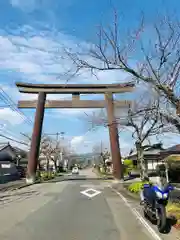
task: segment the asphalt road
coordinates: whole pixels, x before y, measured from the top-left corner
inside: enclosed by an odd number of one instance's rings
[[[92,174],[87,170],[81,173],[83,177],[88,175],[91,180],[78,180],[52,183],[36,186],[31,186],[27,192],[33,192],[29,198],[23,198],[26,195],[21,192],[26,190],[24,189],[19,192],[23,197],[17,201],[15,201],[1,209],[0,220],[0,240],[17,240],[21,239],[30,240],[58,240],[56,239],[65,240],[126,240],[139,239],[137,240],[168,239],[158,237],[154,230],[148,232],[149,225],[145,226],[145,224],[139,221],[138,218],[130,208],[127,202],[109,187],[109,182],[106,181],[94,180]],[[81,192],[88,189],[93,189],[100,192],[99,194],[93,197],[86,196]]]

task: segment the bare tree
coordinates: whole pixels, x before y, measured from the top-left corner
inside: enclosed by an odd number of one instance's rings
[[[151,111],[146,111],[145,107],[143,110],[136,109],[136,111],[129,110],[128,117],[128,122],[127,126],[131,128],[132,128],[132,136],[135,140],[135,144],[137,153],[137,161],[139,165],[140,169],[140,175],[142,180],[144,180],[147,176],[148,178],[148,164],[145,162],[144,157],[144,150],[146,145],[145,142],[150,137],[156,135],[156,136],[161,133],[164,126],[161,120],[161,116],[159,115],[158,106],[156,106],[156,109]]]
[[[140,169],[141,179],[145,179],[147,177],[148,173],[148,166],[144,160],[144,151],[145,145],[146,147],[145,141],[149,140],[149,137],[154,136],[156,136],[163,133],[165,130],[161,115],[159,113],[159,102],[155,101],[153,104],[151,100],[150,102],[146,103],[146,105],[142,104],[142,101],[139,101],[135,106],[133,110],[131,109],[130,108],[126,117],[126,123],[124,122],[125,126],[121,124],[121,118],[117,118],[117,123],[119,127],[119,132],[126,131],[128,131],[127,130],[132,132],[132,136],[135,140],[135,144],[137,152],[137,159]],[[92,121],[92,126],[95,126],[95,124],[100,125],[101,122],[101,126],[107,127],[108,125],[106,118],[102,118],[101,120],[97,120],[97,116],[96,118],[94,118],[94,114],[89,118],[88,122]]]
[[[46,158],[46,167],[48,171],[49,169],[49,162],[52,161],[53,161],[54,166],[56,173],[57,171],[57,162],[59,159],[61,151],[60,141],[54,140],[51,138],[47,136],[44,139],[44,140],[41,145],[42,150],[41,151]]]
[[[46,169],[49,170],[49,165],[50,161],[53,161],[54,165],[55,171],[57,171],[57,161],[59,157],[61,151],[60,142],[55,140],[54,140],[48,136],[44,135],[43,135],[41,139],[39,155],[40,158],[38,162],[38,167],[40,171],[41,169],[41,157],[45,158],[46,160]],[[23,136],[27,138],[31,141],[31,137],[27,134],[21,133]]]
[[[179,20],[165,16],[152,26],[149,25],[146,32],[144,17],[142,17],[139,27],[126,36],[122,40],[122,34],[120,34],[120,27],[118,19],[118,15],[116,11],[114,11],[114,20],[111,25],[106,28],[101,25],[99,26],[97,34],[97,43],[93,45],[85,52],[85,50],[78,53],[74,52],[70,49],[65,50],[67,54],[73,62],[75,67],[75,71],[73,75],[82,71],[86,71],[90,70],[93,75],[97,76],[99,71],[122,71],[126,73],[136,81],[136,83],[143,82],[151,85],[162,98],[165,102],[167,101],[174,106],[176,110],[180,108],[180,102],[176,91],[179,85],[180,67],[180,25]],[[179,116],[176,114],[171,116],[171,123],[175,117],[179,122]],[[149,42],[146,38],[150,35]]]
[[[103,149],[102,144],[101,142],[101,144],[97,144],[93,146],[93,152],[96,156],[96,161],[97,165],[102,165],[106,173],[106,165],[105,160],[110,157],[110,156],[109,152],[105,149]]]
[[[173,118],[171,114],[162,114],[163,119],[167,122],[167,125],[169,123],[173,125],[176,129],[179,134],[180,134],[180,123],[178,119],[174,117]]]
[[[40,156],[46,152],[47,151],[46,149],[48,148],[49,144],[47,137],[44,135],[42,135],[40,144],[39,155]],[[30,141],[28,142],[31,142],[31,138],[28,134],[22,133],[20,134],[22,135]],[[42,161],[38,160],[38,167],[40,171],[41,168],[41,162]]]
[[[177,133],[175,134],[180,134],[180,119],[178,114],[176,114],[176,110],[171,106],[166,105],[166,109],[165,109],[162,107],[161,106],[163,105],[161,101],[161,97],[158,98],[159,104],[159,109],[158,109],[160,117],[161,117],[161,122],[162,122],[164,126],[164,131],[166,128],[166,132]],[[151,105],[150,107],[145,109],[147,111],[151,112],[155,110],[156,110],[157,106],[155,105]],[[140,114],[142,110],[141,110],[139,112]],[[143,110],[144,112],[144,108]]]

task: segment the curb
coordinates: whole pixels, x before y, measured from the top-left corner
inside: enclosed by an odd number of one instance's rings
[[[122,183],[122,187],[120,191],[118,188],[118,186],[116,187],[117,186],[112,186],[112,188],[113,188],[119,192],[123,192],[122,193],[136,201],[140,201],[140,198],[138,194],[136,194],[129,192],[123,184]]]
[[[11,192],[12,191],[13,191],[27,187],[31,185],[34,185],[32,184],[25,184],[23,185],[18,187],[12,188]]]
[[[0,191],[1,192],[13,191],[25,188],[26,187],[37,184],[46,183],[50,181],[52,180],[50,180],[48,181],[46,181],[42,182],[38,181],[33,184],[30,184],[22,183],[22,185],[17,186],[17,185],[5,187],[1,188]]]
[[[16,186],[12,187],[14,186],[8,187],[1,189],[3,192],[11,191],[15,191],[21,189],[22,189],[29,186],[34,185],[34,184],[26,184],[25,182],[25,184],[18,186]],[[34,183],[36,184],[38,183]]]
[[[1,188],[0,191],[1,192],[11,191],[22,187],[22,185],[18,186],[19,185],[15,185],[13,186],[9,186]],[[23,184],[23,186],[24,186],[24,185]]]

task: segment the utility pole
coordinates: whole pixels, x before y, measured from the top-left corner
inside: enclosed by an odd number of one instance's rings
[[[101,139],[101,155],[103,150],[103,144]]]
[[[56,135],[56,140],[58,143],[59,139],[59,134],[61,133],[57,132]]]
[[[56,136],[58,138],[56,138],[58,141],[59,135],[62,133],[58,132],[56,133],[45,133],[45,135],[52,136]]]
[[[63,160],[63,151],[64,153],[63,144],[64,136],[65,132],[60,132],[61,140],[62,140],[61,149],[61,163]]]

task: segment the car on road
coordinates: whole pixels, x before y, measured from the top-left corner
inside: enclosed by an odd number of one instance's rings
[[[79,174],[79,170],[78,167],[73,167],[72,172],[72,174]]]

